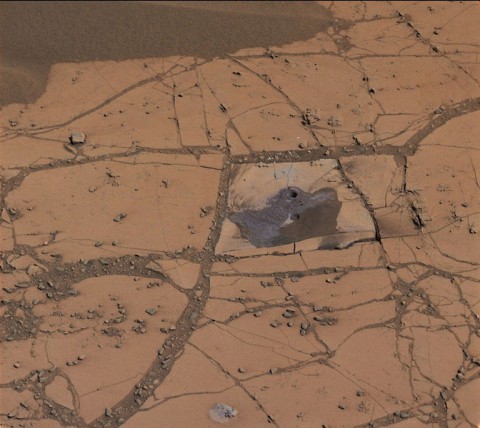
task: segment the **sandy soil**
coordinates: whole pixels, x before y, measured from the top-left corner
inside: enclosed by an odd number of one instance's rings
[[[479,2],[332,2],[278,4],[145,2],[134,7],[89,3],[1,3],[2,105],[0,112],[1,239],[0,342],[0,426],[5,427],[249,427],[322,427],[475,428],[480,426],[480,67]],[[99,24],[114,20],[110,32]]]
[[[109,1],[93,2],[71,1],[0,1],[0,37],[2,78],[0,82],[0,106],[15,102],[25,103],[36,100],[45,90],[51,66],[57,63],[114,60],[182,55],[210,59],[247,47],[280,45],[296,40],[304,40],[327,28],[332,21],[332,16],[313,2],[277,2],[273,8],[269,2],[250,2],[178,1],[123,2]]]

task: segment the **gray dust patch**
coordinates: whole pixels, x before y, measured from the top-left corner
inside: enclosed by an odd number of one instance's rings
[[[238,413],[236,409],[226,404],[222,403],[217,403],[210,409],[209,414],[213,421],[221,423],[227,423],[230,419],[235,417]]]
[[[336,233],[337,218],[342,204],[338,199],[337,192],[331,188],[324,188],[312,193],[308,193],[297,187],[288,187],[281,190],[267,201],[267,207],[258,210],[246,209],[229,215],[229,219],[239,227],[242,237],[246,239],[256,247],[272,247],[301,241],[309,238],[332,235]]]

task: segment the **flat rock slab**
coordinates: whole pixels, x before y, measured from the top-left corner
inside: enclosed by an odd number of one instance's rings
[[[265,254],[273,251],[288,253],[301,249],[306,250],[344,248],[358,241],[375,240],[375,226],[360,197],[350,189],[341,174],[336,160],[323,159],[311,162],[239,165],[235,167],[230,184],[227,213],[216,249],[217,253],[237,254],[239,252],[251,254]]]
[[[184,156],[148,154],[137,156],[135,160],[127,159],[120,161],[103,161],[66,168],[57,168],[46,171],[37,171],[25,179],[23,185],[8,195],[9,204],[15,207],[22,216],[13,220],[17,233],[23,235],[21,243],[38,247],[38,254],[48,260],[51,254],[59,254],[66,260],[90,259],[130,253],[180,250],[188,245],[198,248],[203,246],[210,230],[212,215],[200,217],[201,207],[214,205],[220,172],[215,169],[215,162],[221,161],[221,155],[204,155],[198,161],[192,156]],[[48,242],[51,230],[60,230],[55,240]],[[196,233],[192,234],[188,226],[193,227]],[[46,240],[49,245],[43,245]]]

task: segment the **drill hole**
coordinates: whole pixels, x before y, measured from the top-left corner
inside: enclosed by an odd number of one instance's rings
[[[289,199],[294,199],[298,196],[298,192],[296,190],[290,189],[289,189],[287,194]]]

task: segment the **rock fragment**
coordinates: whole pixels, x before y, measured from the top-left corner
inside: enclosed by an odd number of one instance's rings
[[[152,316],[156,314],[157,310],[157,308],[149,308],[145,310],[146,313]]]
[[[84,144],[86,141],[86,135],[82,132],[78,132],[78,131],[72,133],[69,138],[71,144]]]
[[[119,214],[113,218],[113,221],[116,222],[120,222],[120,220],[124,219],[127,215],[128,214],[122,213]]]

